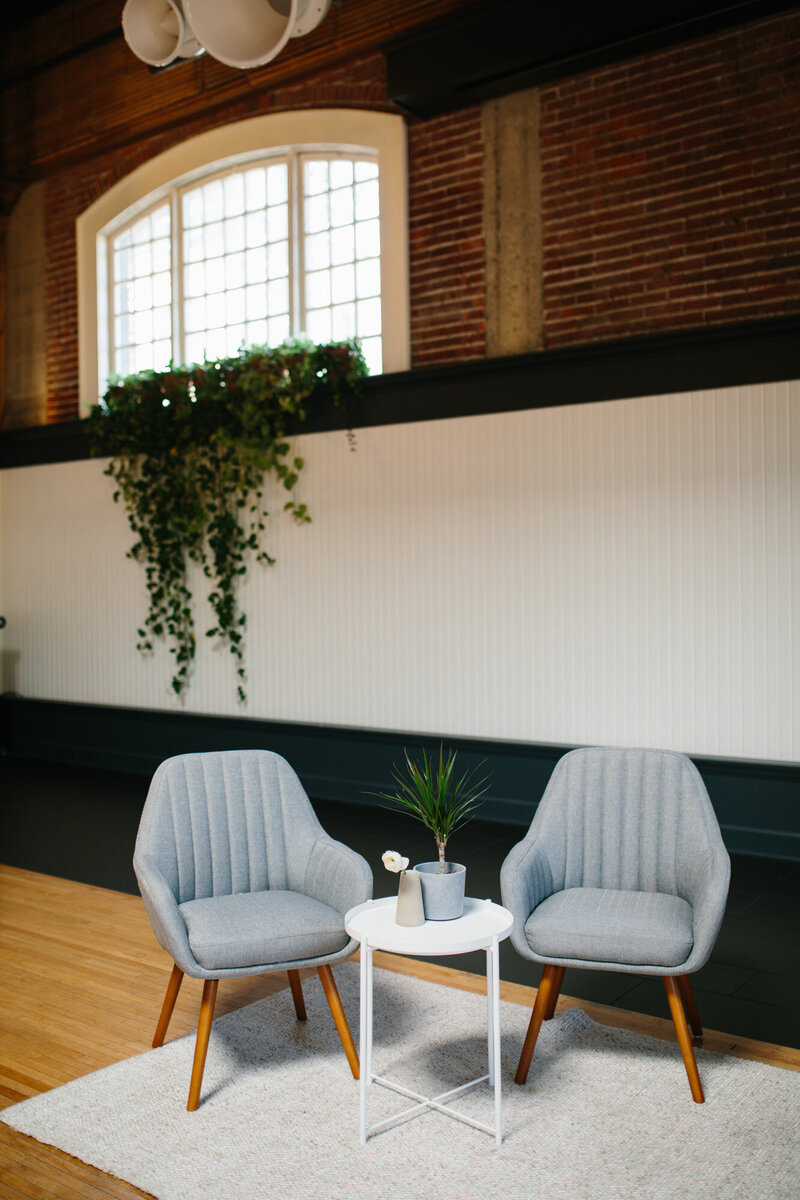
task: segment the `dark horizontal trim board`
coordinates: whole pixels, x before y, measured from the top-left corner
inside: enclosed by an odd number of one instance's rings
[[[683,43],[793,9],[797,0],[740,0],[731,4],[715,0],[651,0],[644,4],[611,2],[604,5],[578,0],[566,4],[532,5],[529,0],[497,0],[492,4],[479,3],[430,22],[381,45],[387,65],[387,86],[390,99],[418,117],[427,118],[489,99]]]
[[[464,768],[484,763],[491,776],[491,789],[481,813],[483,819],[527,827],[557,761],[572,746],[471,738],[270,721],[27,699],[14,695],[0,696],[0,748],[11,757],[122,771],[150,776],[162,760],[176,754],[218,749],[268,748],[282,755],[295,767],[312,799],[367,805],[378,803],[368,793],[388,787],[393,766],[402,762],[403,748],[437,750],[441,739],[458,751]],[[709,790],[729,851],[800,861],[800,764],[767,762],[692,756]]]
[[[347,419],[321,402],[302,429],[307,433],[376,426],[600,402],[725,387],[776,382],[800,378],[800,315],[596,343],[526,354],[478,360],[372,377],[365,381],[362,396]],[[0,433],[0,468],[79,460],[91,456],[83,421],[73,421]]]

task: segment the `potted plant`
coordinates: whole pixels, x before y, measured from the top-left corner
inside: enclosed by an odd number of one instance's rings
[[[425,919],[441,920],[454,919],[463,913],[466,867],[462,864],[448,861],[446,855],[447,844],[453,833],[473,817],[488,787],[488,777],[477,777],[481,764],[460,774],[455,771],[456,751],[450,749],[446,755],[441,744],[438,759],[422,750],[422,763],[416,763],[405,750],[405,768],[401,771],[393,769],[393,779],[396,786],[394,791],[373,793],[395,811],[407,812],[433,833],[438,851],[438,861],[418,863],[413,869],[420,874]]]

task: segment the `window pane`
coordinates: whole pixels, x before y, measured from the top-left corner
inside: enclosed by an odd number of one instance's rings
[[[313,270],[327,268],[331,261],[331,241],[330,234],[326,231],[321,233],[313,234],[306,239],[306,269]]]
[[[358,335],[365,338],[371,335],[378,335],[381,331],[381,320],[380,303],[376,298],[357,302],[357,331]]]
[[[261,210],[247,213],[245,228],[245,239],[247,247],[254,247],[262,245],[267,241],[267,232],[266,213],[262,208]]]
[[[369,259],[356,263],[356,290],[359,298],[363,298],[380,295],[380,263],[378,259]]]
[[[266,172],[264,168],[257,168],[246,171],[244,175],[246,210],[251,211],[261,209],[265,206],[267,193],[266,186]]]
[[[267,314],[267,295],[265,286],[257,285],[246,288],[246,313],[248,321],[251,322],[265,318]]]
[[[379,193],[378,180],[358,184],[355,189],[355,209],[356,219],[363,220],[377,217],[379,213]]]
[[[240,172],[226,177],[223,182],[224,198],[224,211],[227,216],[235,216],[244,212],[245,204],[244,178]]]
[[[380,224],[378,219],[356,224],[356,258],[362,258],[377,257],[380,253]]]
[[[207,223],[221,220],[225,210],[224,205],[224,193],[222,180],[217,179],[203,186],[204,220]]]
[[[270,278],[275,278],[289,275],[288,242],[282,241],[269,246],[267,254],[267,273]]]
[[[309,160],[305,162],[304,195],[311,196],[328,191],[328,165],[326,161]]]
[[[278,346],[290,336],[290,320],[288,315],[272,318],[268,322],[268,332],[267,343],[271,346]]]
[[[328,193],[320,196],[312,196],[305,201],[305,229],[307,233],[318,232],[329,227],[329,218]]]
[[[330,304],[331,293],[330,274],[327,270],[309,274],[306,278],[306,303],[309,308],[319,308]]]
[[[332,231],[331,236],[332,253],[331,258],[334,264],[352,262],[355,256],[355,231],[351,224]]]
[[[329,309],[321,309],[308,313],[307,322],[307,331],[309,338],[313,341],[321,343],[330,341],[332,336],[331,331],[331,317]]]
[[[333,303],[352,301],[355,297],[355,274],[353,265],[349,264],[331,270],[331,295]]]
[[[267,170],[267,202],[271,205],[286,203],[288,199],[288,171],[285,162],[278,165],[271,165]]]
[[[349,224],[353,221],[354,209],[353,192],[351,188],[331,192],[330,199],[331,226],[340,226]]]
[[[225,261],[225,281],[227,289],[239,288],[243,286],[246,278],[245,255],[241,254],[226,255]]]
[[[268,309],[270,316],[276,316],[284,313],[288,314],[289,306],[289,291],[287,279],[282,279],[269,283],[267,291],[267,299]]]
[[[330,165],[330,188],[337,188],[352,185],[353,181],[353,162],[350,160],[333,160]]]
[[[229,253],[243,250],[245,246],[245,225],[244,218],[240,216],[230,220],[226,220],[223,227],[224,235],[225,250]]]
[[[246,281],[249,283],[255,283],[266,278],[267,270],[267,253],[266,248],[262,248],[248,251],[245,256],[245,267]]]

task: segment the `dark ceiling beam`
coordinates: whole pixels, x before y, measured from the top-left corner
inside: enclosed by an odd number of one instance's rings
[[[565,0],[535,5],[529,0],[496,0],[491,4],[481,2],[381,45],[386,60],[389,98],[417,117],[426,118],[659,49],[797,8],[797,0],[742,0],[734,4],[710,0],[611,0],[606,4],[588,3],[584,0]]]

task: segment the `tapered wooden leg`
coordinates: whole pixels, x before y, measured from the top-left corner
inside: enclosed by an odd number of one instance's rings
[[[560,983],[558,976],[559,968],[552,965],[545,965],[543,972],[522,1050],[514,1081],[519,1084],[525,1084],[536,1043],[542,1022],[551,1005],[555,1003],[554,992],[556,1000]]]
[[[703,1035],[703,1030],[688,975],[675,976],[680,993],[686,1015],[694,1037],[700,1039]]]
[[[218,985],[218,980],[213,979],[204,981],[202,1001],[197,1033],[195,1050],[187,1109],[194,1112],[198,1107],[209,1040]]]
[[[554,1015],[557,1002],[560,992],[565,972],[565,967],[555,967],[554,972],[548,1006],[544,1014],[543,1020],[550,1020]]]
[[[175,1005],[178,993],[185,973],[177,965],[173,965],[172,971],[163,1003],[152,1045],[157,1048],[163,1045],[167,1030]]]
[[[289,981],[295,1008],[297,1019],[303,1021],[307,1018],[300,976],[298,970],[288,970]]]
[[[330,966],[326,964],[316,967],[338,1032],[354,1078],[359,1079],[359,1060]]]
[[[664,984],[671,1013],[689,1082],[693,1098],[698,1103],[704,1103],[704,1096],[697,1067],[689,1029],[681,999],[681,993],[674,977],[663,977]]]

